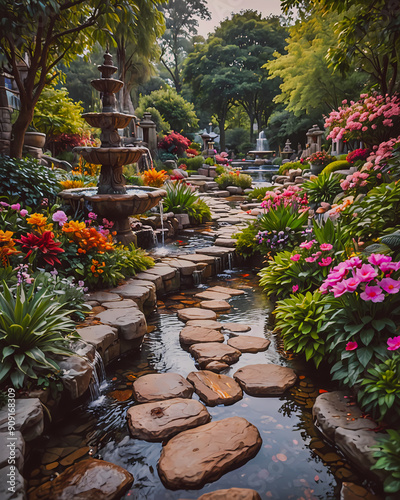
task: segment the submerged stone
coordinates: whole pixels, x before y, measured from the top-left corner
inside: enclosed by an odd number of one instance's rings
[[[257,428],[242,417],[233,417],[209,423],[191,430],[184,431],[173,438],[163,447],[158,465],[158,470],[161,480],[169,489],[194,489],[199,488],[206,483],[219,479],[224,473],[245,463],[256,455],[260,448],[262,441]]]
[[[233,376],[239,383],[244,391],[248,394],[254,396],[264,396],[282,394],[287,389],[293,386],[297,380],[297,376],[294,371],[290,368],[272,364],[255,364],[253,365],[248,365],[235,372]]]
[[[236,296],[245,294],[245,291],[240,289],[231,288],[217,285],[218,286],[211,287],[207,290],[209,291],[213,291],[222,293],[226,293],[232,296]]]
[[[188,399],[175,398],[170,400],[143,404],[134,406],[128,409],[127,414],[128,426],[132,437],[152,441],[160,441],[168,439],[182,431],[205,424],[210,421],[210,416],[205,406],[196,400]]]
[[[134,381],[133,386],[134,396],[137,402],[141,403],[145,403],[164,400],[174,398],[191,398],[193,393],[193,387],[186,379],[179,374],[175,373],[163,373],[161,374],[152,374],[144,375]]]
[[[228,405],[232,404],[240,400],[243,396],[242,390],[235,380],[228,376],[217,374],[207,370],[195,372],[190,372],[187,378],[195,387],[195,391],[202,400],[209,406],[215,406],[219,404]]]

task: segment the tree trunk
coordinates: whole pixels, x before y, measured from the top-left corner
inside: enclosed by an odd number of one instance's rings
[[[21,101],[21,108],[17,119],[12,128],[12,139],[10,147],[10,157],[15,158],[22,158],[22,153],[24,141],[24,137],[28,127],[32,121],[34,113],[34,104],[26,104],[24,105]]]
[[[220,150],[221,152],[225,151],[225,127],[226,115],[218,120],[220,131]]]
[[[254,121],[255,119],[253,113],[251,116],[249,113],[250,127],[250,142],[253,143],[254,141]]]

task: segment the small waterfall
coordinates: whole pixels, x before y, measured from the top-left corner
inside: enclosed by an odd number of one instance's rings
[[[141,146],[140,147],[141,149],[145,149],[146,151],[146,153],[142,156],[143,158],[143,160],[146,164],[146,169],[154,168],[152,167],[154,166],[152,156],[150,151],[147,147]]]
[[[89,385],[89,389],[91,397],[91,401],[94,401],[100,397],[101,393],[101,383],[106,379],[106,374],[104,365],[103,360],[99,353],[95,350],[95,357],[93,361],[88,361],[92,369],[92,377],[91,381]]]
[[[162,247],[166,246],[165,245],[164,227],[163,210],[163,204],[161,200],[159,203],[160,218],[162,235],[161,234],[162,242]]]
[[[203,271],[204,270],[195,270],[192,275],[193,279],[193,285],[196,286],[200,285],[202,281]]]
[[[229,252],[227,255],[228,265],[228,270],[232,270],[233,266],[232,263],[233,265],[233,253]]]

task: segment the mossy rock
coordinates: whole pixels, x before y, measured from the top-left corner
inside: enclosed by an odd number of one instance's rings
[[[335,161],[330,163],[323,169],[322,173],[327,174],[334,172],[338,170],[348,170],[351,166],[351,164],[345,160],[337,160]]]

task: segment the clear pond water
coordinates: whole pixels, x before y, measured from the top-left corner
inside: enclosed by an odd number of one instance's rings
[[[280,339],[271,332],[269,316],[272,307],[257,285],[257,279],[251,272],[235,269],[220,275],[208,283],[191,290],[177,292],[163,298],[159,303],[159,309],[148,320],[149,329],[140,353],[129,353],[107,368],[107,380],[103,384],[100,398],[77,409],[63,422],[56,422],[51,433],[44,437],[32,460],[30,486],[35,486],[65,470],[65,457],[54,458],[62,452],[67,459],[75,449],[85,459],[89,453],[121,466],[130,471],[134,478],[134,486],[123,498],[141,500],[197,499],[203,493],[231,487],[254,488],[263,499],[327,500],[340,498],[341,481],[352,481],[362,485],[363,480],[334,449],[322,441],[312,422],[311,409],[316,396],[329,388],[328,383],[313,373],[307,373],[302,366],[294,365],[282,355]],[[268,362],[292,366],[300,376],[297,385],[280,397],[258,398],[244,395],[243,399],[230,406],[207,407],[213,420],[236,416],[244,417],[258,428],[263,441],[261,448],[257,455],[240,468],[232,470],[213,483],[207,484],[199,490],[173,491],[165,488],[157,474],[157,463],[163,445],[130,438],[126,422],[126,410],[135,404],[132,394],[132,383],[139,376],[150,373],[177,372],[185,377],[196,368],[193,357],[179,345],[179,332],[185,325],[177,317],[176,311],[183,307],[192,307],[196,300],[192,295],[214,284],[243,288],[247,294],[231,298],[231,311],[218,317],[221,322],[238,322],[251,325],[252,329],[248,334],[269,338],[272,343],[266,352],[254,354],[242,354],[239,361],[230,368],[227,374],[231,375],[239,368],[249,364]]]

